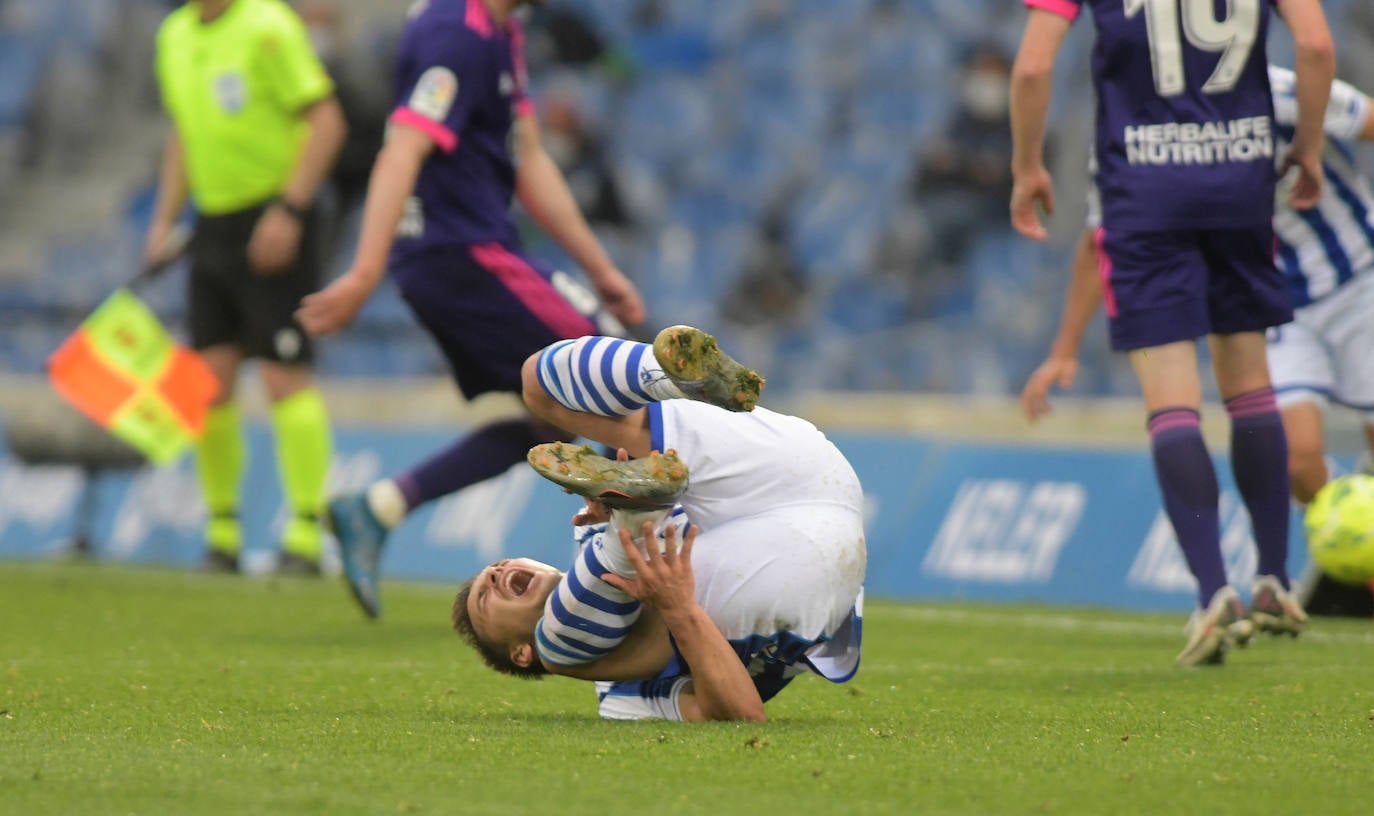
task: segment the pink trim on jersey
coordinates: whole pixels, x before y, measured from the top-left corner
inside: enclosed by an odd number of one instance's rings
[[[493,35],[494,27],[489,11],[481,0],[467,0],[465,15],[465,25],[481,37],[488,38]]]
[[[1071,21],[1075,20],[1081,9],[1079,5],[1068,0],[1025,0],[1025,5],[1029,8],[1038,8],[1052,13]]]
[[[509,29],[511,45],[511,51],[515,83],[516,108],[517,115],[529,115],[534,113],[533,104],[529,103],[528,90],[528,74],[525,53],[525,42],[523,28],[519,21],[513,17],[509,20]]]
[[[1109,317],[1116,318],[1118,314],[1116,299],[1111,283],[1112,261],[1104,249],[1105,235],[1105,228],[1099,227],[1093,232],[1093,239],[1098,260],[1098,275],[1103,295],[1104,305]]]
[[[1167,409],[1150,418],[1148,424],[1148,430],[1151,435],[1156,435],[1165,431],[1181,428],[1200,428],[1200,418],[1196,411],[1189,409]]]
[[[451,130],[443,124],[430,119],[415,111],[406,107],[399,107],[391,114],[389,122],[413,127],[427,134],[443,152],[450,153],[455,150],[459,142],[458,136]]]
[[[542,322],[560,337],[573,338],[597,333],[597,329],[590,320],[579,313],[536,271],[524,260],[497,243],[471,245],[469,251],[474,260],[493,274]]]
[[[1233,418],[1237,418],[1276,413],[1278,409],[1275,393],[1272,388],[1265,388],[1238,396],[1226,401],[1225,405],[1229,415]]]

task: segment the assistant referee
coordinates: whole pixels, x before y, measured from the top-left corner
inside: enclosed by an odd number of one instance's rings
[[[234,392],[239,367],[246,358],[258,358],[264,387],[271,401],[277,460],[284,494],[293,514],[282,536],[281,571],[318,575],[321,544],[320,519],[331,448],[329,418],[310,371],[312,344],[292,316],[299,301],[319,286],[321,254],[315,243],[314,197],[341,148],[346,128],[332,83],[310,45],[301,19],[281,0],[191,0],[165,18],[157,37],[156,70],[163,103],[173,125],[164,151],[153,218],[145,244],[145,260],[155,262],[170,252],[169,237],[189,195],[198,216],[190,248],[189,317],[191,341],[222,383],[221,395],[210,413],[196,452],[197,471],[208,512],[205,565],[212,570],[237,571],[243,542],[239,521],[241,483],[246,463],[246,447]]]

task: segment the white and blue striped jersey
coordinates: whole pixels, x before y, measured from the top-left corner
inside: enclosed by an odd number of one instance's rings
[[[699,528],[692,555],[696,599],[747,668],[762,699],[767,701],[801,673],[816,673],[834,682],[845,682],[857,671],[861,653],[862,587],[866,563],[862,491],[858,478],[840,451],[811,423],[760,407],[749,413],[733,413],[705,403],[676,399],[649,405],[649,424],[655,450],[675,449],[690,471],[689,485],[680,502],[687,519]],[[619,570],[611,558],[617,545],[612,533],[583,530],[577,563],[547,602],[536,640],[541,657],[580,662],[619,637],[616,613],[595,606],[616,598],[587,588],[601,583],[597,571]],[[656,679],[598,685],[599,712],[606,719],[683,718],[677,700],[690,680],[691,669],[678,654]]]
[[[1278,265],[1288,281],[1297,308],[1323,298],[1374,266],[1374,198],[1368,182],[1359,170],[1349,144],[1361,135],[1371,100],[1351,85],[1338,81],[1333,84],[1325,119],[1327,146],[1323,155],[1324,191],[1317,208],[1298,212],[1285,204],[1287,191],[1281,188],[1274,220]],[[1291,70],[1269,66],[1270,82],[1274,100],[1276,132],[1284,144],[1292,140],[1297,119],[1296,78]]]
[[[564,576],[546,601],[544,614],[536,625],[535,644],[538,655],[545,663],[566,666],[583,665],[603,657],[622,642],[640,616],[640,603],[602,579],[609,572],[622,572],[623,556],[618,538],[607,534],[607,524],[601,523],[573,528],[578,550],[573,566]],[[676,528],[678,542],[684,539],[688,525],[685,512],[679,505],[671,511],[666,522]]]

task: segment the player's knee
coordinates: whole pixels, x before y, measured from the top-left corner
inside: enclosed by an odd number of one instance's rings
[[[527,358],[521,368],[522,397],[527,407],[538,413],[541,406],[550,403],[551,399],[539,383],[538,368],[540,353],[535,353]]]

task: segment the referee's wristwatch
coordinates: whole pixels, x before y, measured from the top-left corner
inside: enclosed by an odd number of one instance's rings
[[[298,222],[303,223],[308,215],[308,208],[294,204],[283,197],[279,196],[271,200],[269,206],[276,208],[281,210]]]

